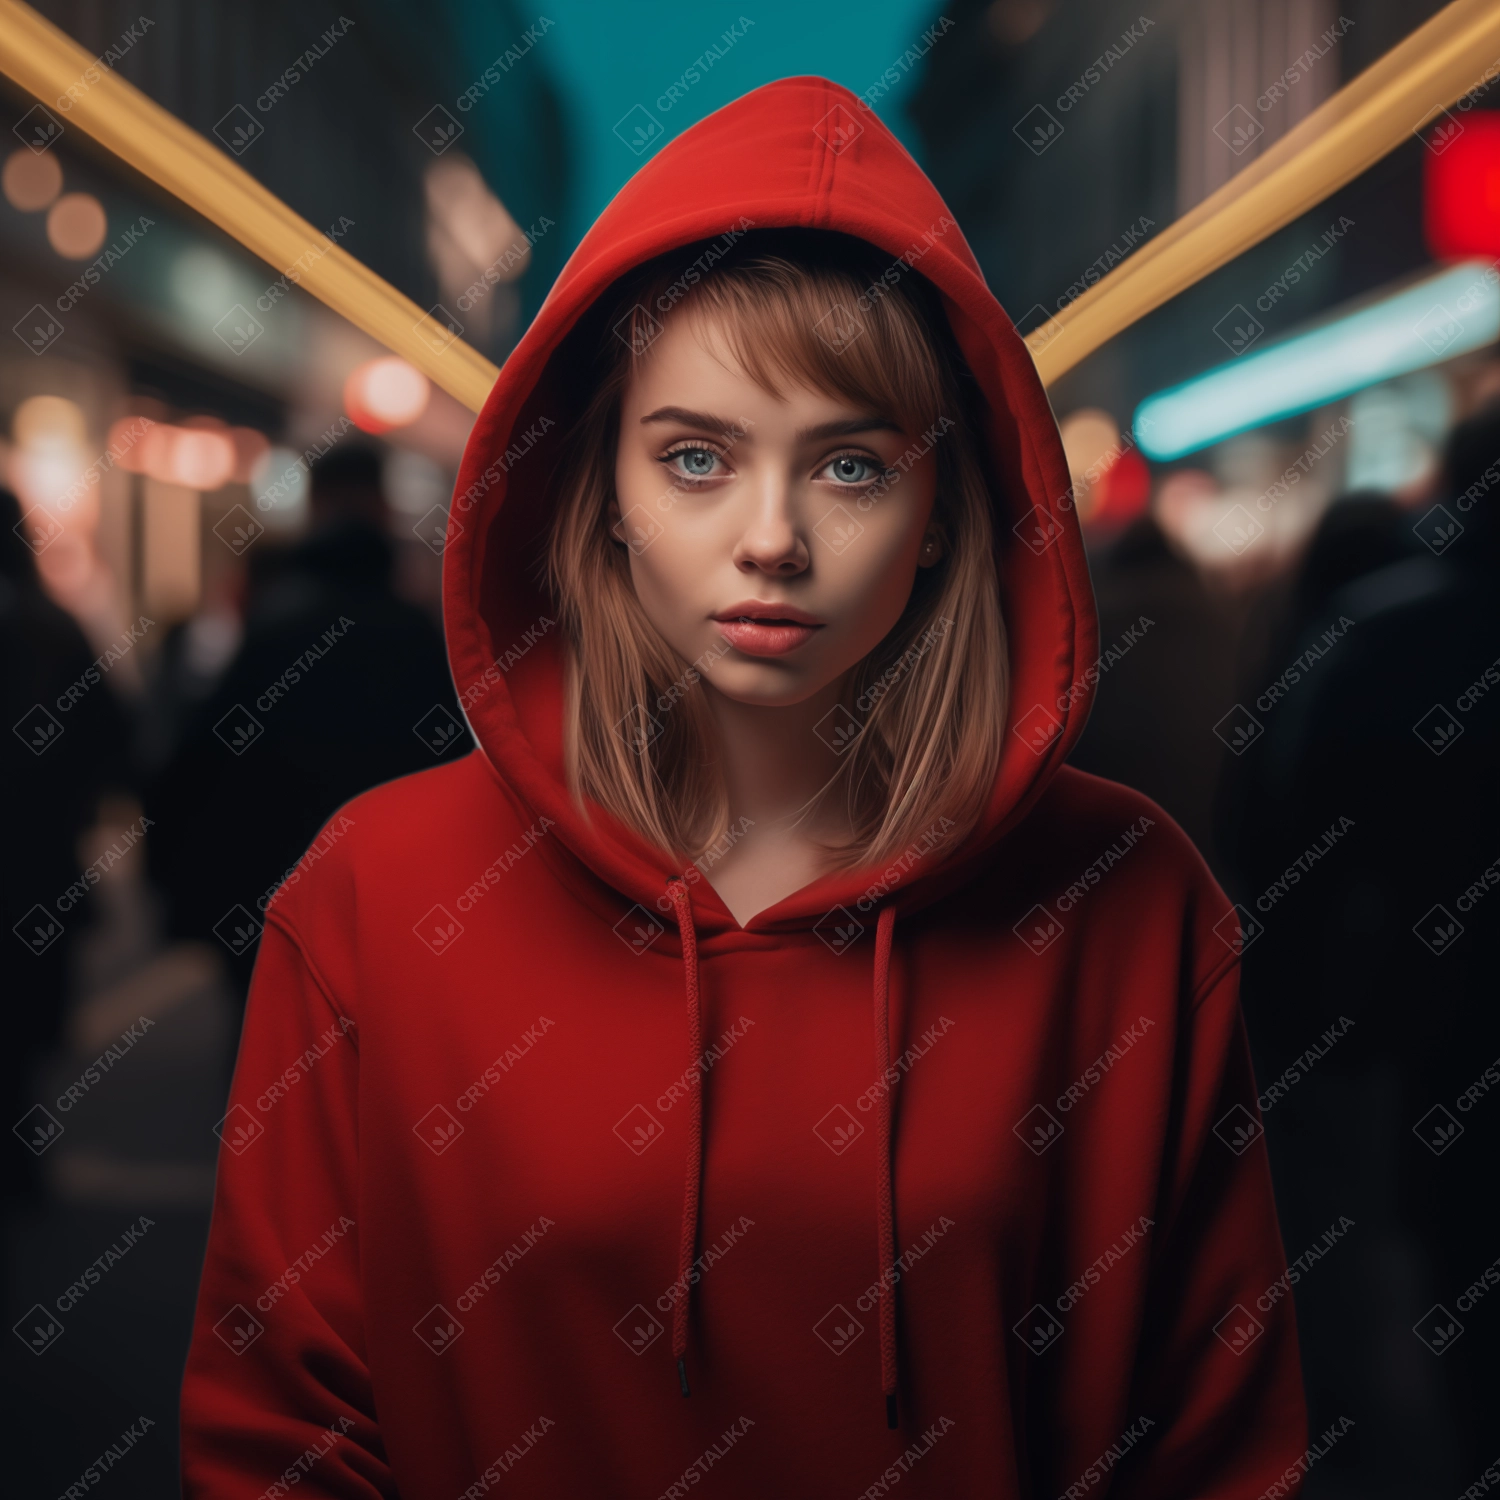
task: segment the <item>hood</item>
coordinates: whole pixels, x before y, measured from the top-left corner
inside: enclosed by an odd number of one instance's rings
[[[1005,747],[986,812],[962,845],[894,864],[829,875],[754,916],[743,931],[772,933],[810,928],[838,907],[870,912],[872,889],[900,912],[914,911],[962,881],[1038,798],[1082,731],[1093,689],[1084,674],[1097,658],[1097,624],[1087,566],[1056,423],[1027,348],[988,287],[955,219],[926,175],[886,127],[850,91],[822,77],[794,77],[762,86],[703,119],[661,149],[628,181],[586,234],[504,367],[471,433],[451,505],[444,561],[444,617],[450,664],[461,704],[483,755],[532,818],[548,817],[551,834],[608,886],[655,914],[675,863],[601,810],[586,824],[568,796],[563,759],[563,640],[557,612],[535,581],[548,519],[548,480],[585,392],[568,388],[551,358],[580,317],[626,270],[665,251],[742,226],[829,228],[857,236],[917,268],[940,292],[953,331],[987,402],[1002,606],[1010,643],[1012,688]],[[741,927],[705,880],[693,888],[693,917],[704,940]]]

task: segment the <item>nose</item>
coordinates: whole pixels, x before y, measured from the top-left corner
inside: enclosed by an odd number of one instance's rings
[[[747,497],[750,511],[736,544],[734,560],[737,567],[746,573],[758,571],[773,576],[791,576],[803,571],[810,565],[810,549],[805,535],[801,510],[785,473],[767,471]]]

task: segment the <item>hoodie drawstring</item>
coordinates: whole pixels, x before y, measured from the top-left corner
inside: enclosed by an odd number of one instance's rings
[[[891,1110],[889,1016],[889,971],[895,913],[894,906],[886,905],[879,914],[876,933],[874,975],[874,1017],[876,1082],[879,1093],[877,1112],[877,1233],[879,1264],[878,1299],[882,1383],[888,1429],[897,1427],[897,1366],[895,1312],[895,1243],[892,1176]]]
[[[873,987],[876,1079],[880,1100],[877,1112],[877,1192],[876,1196],[879,1330],[882,1389],[888,1428],[898,1426],[895,1306],[895,1239],[892,1174],[889,1012],[889,974],[896,909],[888,904],[879,914],[876,934]],[[691,1298],[690,1274],[695,1255],[702,1177],[702,1010],[695,924],[688,887],[679,875],[667,880],[667,892],[675,908],[682,945],[687,1004],[690,1057],[689,1127],[672,1344],[683,1397],[690,1395],[685,1366]]]
[[[702,1080],[701,1003],[695,926],[686,882],[675,876],[667,882],[667,891],[675,905],[681,938],[685,976],[690,1057],[689,1110],[689,1133],[674,1313],[673,1352],[676,1359],[682,1395],[690,1395],[685,1366],[691,1291],[689,1276],[695,1254],[702,1172]]]

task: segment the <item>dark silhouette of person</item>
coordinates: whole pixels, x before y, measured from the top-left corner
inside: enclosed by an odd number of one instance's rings
[[[156,822],[149,847],[149,873],[166,897],[168,931],[172,937],[217,940],[227,949],[237,1001],[244,1005],[262,913],[276,887],[295,869],[324,823],[344,802],[374,785],[426,767],[472,744],[458,708],[440,629],[424,609],[399,597],[393,588],[394,548],[387,527],[378,453],[366,445],[346,445],[315,462],[311,469],[310,530],[298,544],[277,549],[263,540],[250,572],[244,635],[237,653],[194,715],[175,750],[148,782],[145,810]]]
[[[1500,803],[1493,786],[1500,742],[1500,546],[1500,408],[1491,407],[1455,428],[1446,450],[1440,504],[1415,512],[1370,495],[1332,506],[1307,549],[1255,696],[1244,698],[1260,729],[1226,769],[1218,810],[1218,837],[1246,926],[1242,993],[1262,1093],[1288,1255],[1294,1260],[1343,1216],[1353,1222],[1327,1270],[1309,1263],[1297,1294],[1313,1430],[1345,1414],[1360,1424],[1366,1469],[1460,1488],[1489,1462],[1500,1383],[1491,1351],[1500,1332],[1500,1295],[1469,1294],[1500,1256],[1500,1209],[1493,1191],[1493,1163],[1500,1154],[1500,1015],[1491,965],[1500,926]]]
[[[52,1130],[27,1093],[37,1055],[56,1044],[61,1034],[72,946],[89,921],[92,904],[79,855],[79,836],[93,823],[102,791],[129,786],[127,716],[85,635],[73,616],[44,593],[30,544],[24,539],[20,506],[14,493],[0,488],[0,706],[7,729],[0,752],[0,782],[7,857],[0,861],[0,904],[9,933],[0,947],[0,982],[6,1036],[0,1048],[0,1091],[4,1112],[5,1197],[35,1198],[41,1189],[40,1165]]]
[[[1235,618],[1226,602],[1214,596],[1196,569],[1173,550],[1156,518],[1146,514],[1133,521],[1104,551],[1093,568],[1100,629],[1100,673],[1087,727],[1069,760],[1076,767],[1138,788],[1167,810],[1213,865],[1211,805],[1223,744],[1200,732],[1205,711],[1223,697],[1235,646]]]

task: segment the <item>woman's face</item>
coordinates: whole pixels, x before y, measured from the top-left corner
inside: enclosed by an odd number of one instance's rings
[[[670,320],[635,370],[622,397],[611,534],[630,545],[632,581],[642,608],[661,636],[719,692],[742,703],[785,705],[804,701],[843,676],[889,633],[909,600],[917,567],[937,562],[942,546],[923,547],[935,493],[935,460],[927,442],[844,398],[803,387],[788,387],[778,400],[738,369],[713,315],[689,308]],[[744,624],[755,611],[795,623]]]

